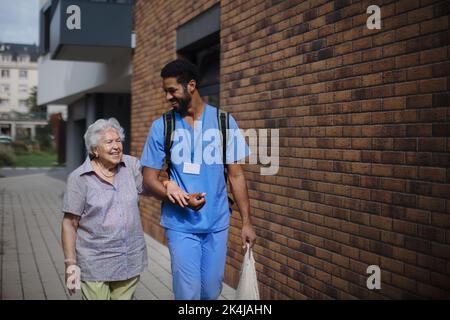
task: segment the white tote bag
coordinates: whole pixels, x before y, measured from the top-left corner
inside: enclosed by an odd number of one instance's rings
[[[252,250],[247,243],[247,250],[244,257],[239,283],[236,292],[236,300],[260,300],[257,278],[255,266],[255,262],[252,251]]]

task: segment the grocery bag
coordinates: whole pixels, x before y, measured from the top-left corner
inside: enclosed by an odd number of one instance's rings
[[[241,271],[239,283],[236,292],[236,300],[260,300],[256,271],[255,266],[255,262],[252,251],[252,250],[247,243],[247,249],[244,258]]]

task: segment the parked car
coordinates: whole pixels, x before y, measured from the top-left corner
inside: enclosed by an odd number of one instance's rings
[[[9,136],[4,135],[0,135],[0,144],[5,144],[10,145],[12,143],[13,139]]]

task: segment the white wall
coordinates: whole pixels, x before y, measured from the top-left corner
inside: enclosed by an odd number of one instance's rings
[[[47,55],[39,58],[39,77],[38,104],[69,104],[77,100],[87,93],[96,92],[108,92],[113,93],[130,92],[131,62],[131,55],[127,55],[116,61],[113,61],[107,64],[102,63],[63,61],[53,60]]]

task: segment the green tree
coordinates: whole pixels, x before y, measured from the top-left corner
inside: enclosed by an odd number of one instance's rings
[[[37,87],[35,86],[33,87],[32,88],[30,94],[27,100],[27,105],[29,109],[30,112],[45,113],[46,113],[47,109],[46,105],[41,105],[40,107],[37,103]]]

